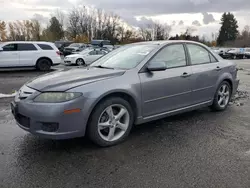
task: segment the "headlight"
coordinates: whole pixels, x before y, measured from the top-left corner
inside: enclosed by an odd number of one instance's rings
[[[57,103],[69,101],[81,96],[83,94],[81,93],[59,92],[45,92],[47,93],[42,93],[35,98],[34,101],[34,102],[49,103]]]

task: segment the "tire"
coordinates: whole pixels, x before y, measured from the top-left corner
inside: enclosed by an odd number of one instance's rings
[[[216,91],[213,102],[212,107],[211,105],[212,110],[217,111],[223,111],[227,108],[231,98],[232,93],[232,89],[230,85],[227,81],[223,81],[219,86]],[[225,92],[223,92],[222,93],[224,85],[226,88]],[[225,101],[221,101],[220,103],[220,101],[224,96]]]
[[[84,60],[82,58],[78,58],[76,61],[76,65],[81,66],[85,66],[86,65]]]
[[[95,108],[93,112],[90,117],[87,129],[88,136],[92,142],[102,147],[106,147],[115,145],[124,141],[128,136],[130,132],[134,122],[134,117],[132,109],[130,103],[125,100],[121,98],[117,97],[113,97],[105,100],[99,103]],[[113,118],[113,120],[110,115],[107,114],[112,110]],[[123,114],[121,110],[123,108],[124,115],[118,118],[119,114]],[[116,118],[118,119],[121,124],[117,123]],[[118,111],[119,106],[122,108]],[[115,136],[109,136],[113,134]]]
[[[36,68],[41,71],[49,71],[51,67],[51,62],[47,59],[42,59],[38,60],[38,61],[36,65]]]

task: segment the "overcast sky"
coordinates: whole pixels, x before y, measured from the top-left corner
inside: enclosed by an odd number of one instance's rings
[[[116,13],[127,22],[132,25],[139,26],[146,23],[151,23],[152,21],[156,21],[172,25],[172,29],[171,34],[182,32],[184,32],[187,27],[192,27],[195,34],[204,35],[210,37],[212,32],[217,32],[220,26],[219,25],[221,14],[226,11],[234,12],[239,24],[241,30],[246,24],[250,25],[250,0],[0,0],[1,13],[0,20],[5,20],[5,21],[21,19],[28,19],[32,17],[35,17],[45,23],[47,19],[54,10],[58,8],[67,11],[74,6],[81,5],[92,6],[96,8],[101,8],[107,11],[112,11]]]

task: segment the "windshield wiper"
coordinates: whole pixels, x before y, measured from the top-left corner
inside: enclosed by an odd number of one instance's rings
[[[112,69],[113,71],[114,68],[102,66],[103,65],[99,65],[97,66],[93,66],[93,67],[106,69]]]

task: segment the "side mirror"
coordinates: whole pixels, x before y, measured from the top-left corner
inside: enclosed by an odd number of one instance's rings
[[[151,71],[163,71],[167,69],[166,64],[163,62],[150,62],[147,67],[148,70]]]
[[[0,47],[0,52],[4,50],[2,49],[4,48]]]

